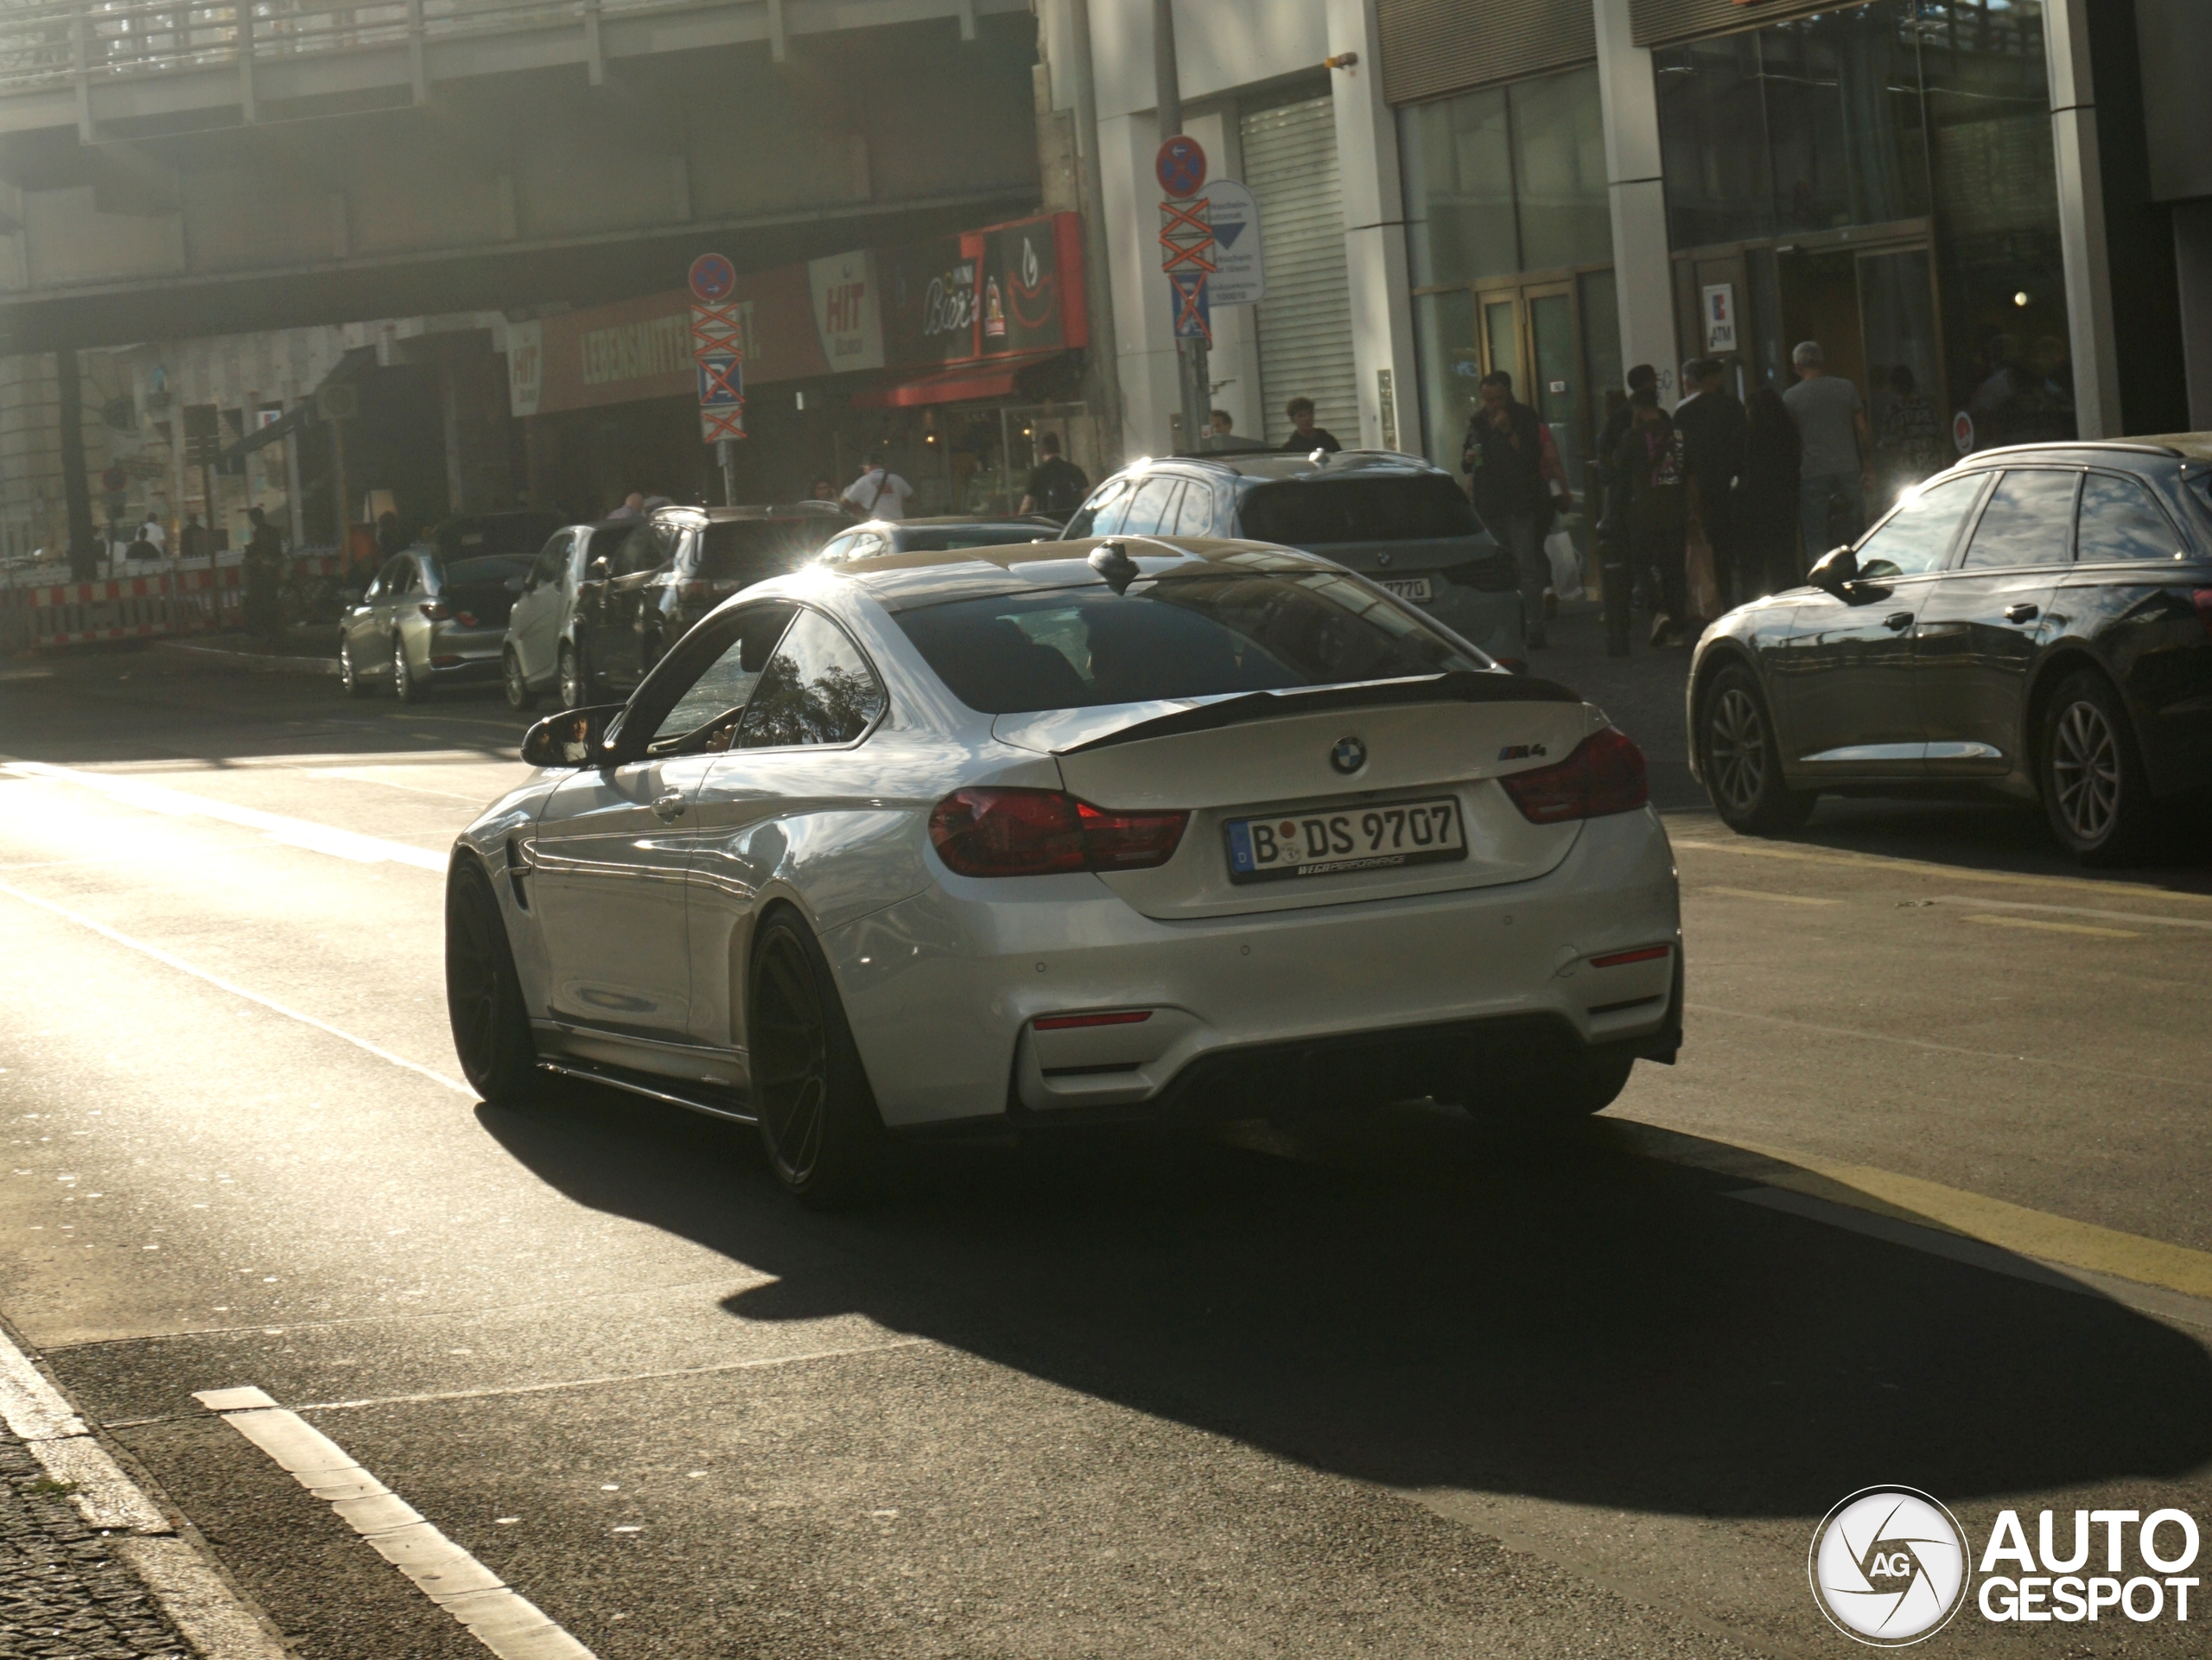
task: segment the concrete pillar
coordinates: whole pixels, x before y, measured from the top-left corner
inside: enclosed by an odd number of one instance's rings
[[[1379,24],[1373,0],[1327,0],[1328,44],[1333,59],[1356,55],[1357,62],[1331,72],[1343,203],[1353,344],[1360,414],[1359,446],[1420,453],[1422,448],[1405,216],[1395,118],[1382,93]]]
[[[2044,20],[2078,436],[2085,439],[2119,436],[2123,431],[2103,188],[2089,42],[2088,0],[2044,0]]]
[[[2198,200],[2175,205],[2172,213],[2177,280],[2181,297],[2182,339],[2188,390],[2190,427],[2194,430],[2212,430],[2212,201]]]
[[[1657,371],[1662,399],[1670,407],[1676,399],[1680,352],[1676,337],[1654,75],[1649,51],[1631,44],[1630,0],[1593,0],[1615,270],[1624,365],[1649,362]]]

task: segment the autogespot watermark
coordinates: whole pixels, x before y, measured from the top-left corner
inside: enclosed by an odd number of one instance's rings
[[[1939,1500],[1914,1488],[1888,1486],[1863,1489],[1841,1501],[1817,1526],[1808,1556],[1808,1579],[1822,1613],[1847,1636],[1875,1646],[1906,1647],[1936,1635],[1970,1601],[1989,1622],[2093,1622],[2114,1613],[2137,1624],[2188,1619],[2201,1535],[2194,1517],[2179,1509],[2075,1511],[2069,1528],[2050,1510],[2036,1514],[2034,1549],[2018,1511],[2000,1511],[1977,1561],[1965,1530]]]

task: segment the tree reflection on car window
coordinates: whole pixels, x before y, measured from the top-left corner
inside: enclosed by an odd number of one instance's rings
[[[860,738],[885,709],[883,689],[850,639],[830,620],[810,612],[804,614],[779,643],[747,708],[736,742],[740,747],[777,747],[849,743]]]

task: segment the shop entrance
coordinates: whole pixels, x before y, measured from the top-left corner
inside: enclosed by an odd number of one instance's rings
[[[1529,405],[1551,430],[1572,490],[1579,498],[1584,488],[1584,473],[1594,445],[1589,393],[1595,366],[1584,363],[1582,319],[1576,281],[1569,279],[1478,290],[1475,296],[1476,332],[1483,374],[1503,370],[1511,376],[1516,399]],[[1617,334],[1618,324],[1611,311],[1611,271],[1594,274],[1605,279],[1607,334]]]

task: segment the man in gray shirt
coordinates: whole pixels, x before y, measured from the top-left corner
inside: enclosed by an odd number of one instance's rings
[[[1798,381],[1782,396],[1800,435],[1802,445],[1800,513],[1806,562],[1815,562],[1838,544],[1830,525],[1830,502],[1840,496],[1846,504],[1845,523],[1836,528],[1845,541],[1855,541],[1865,524],[1865,492],[1870,484],[1866,461],[1872,449],[1871,431],[1861,398],[1849,380],[1825,375],[1823,350],[1817,341],[1807,340],[1796,347],[1791,358]]]

